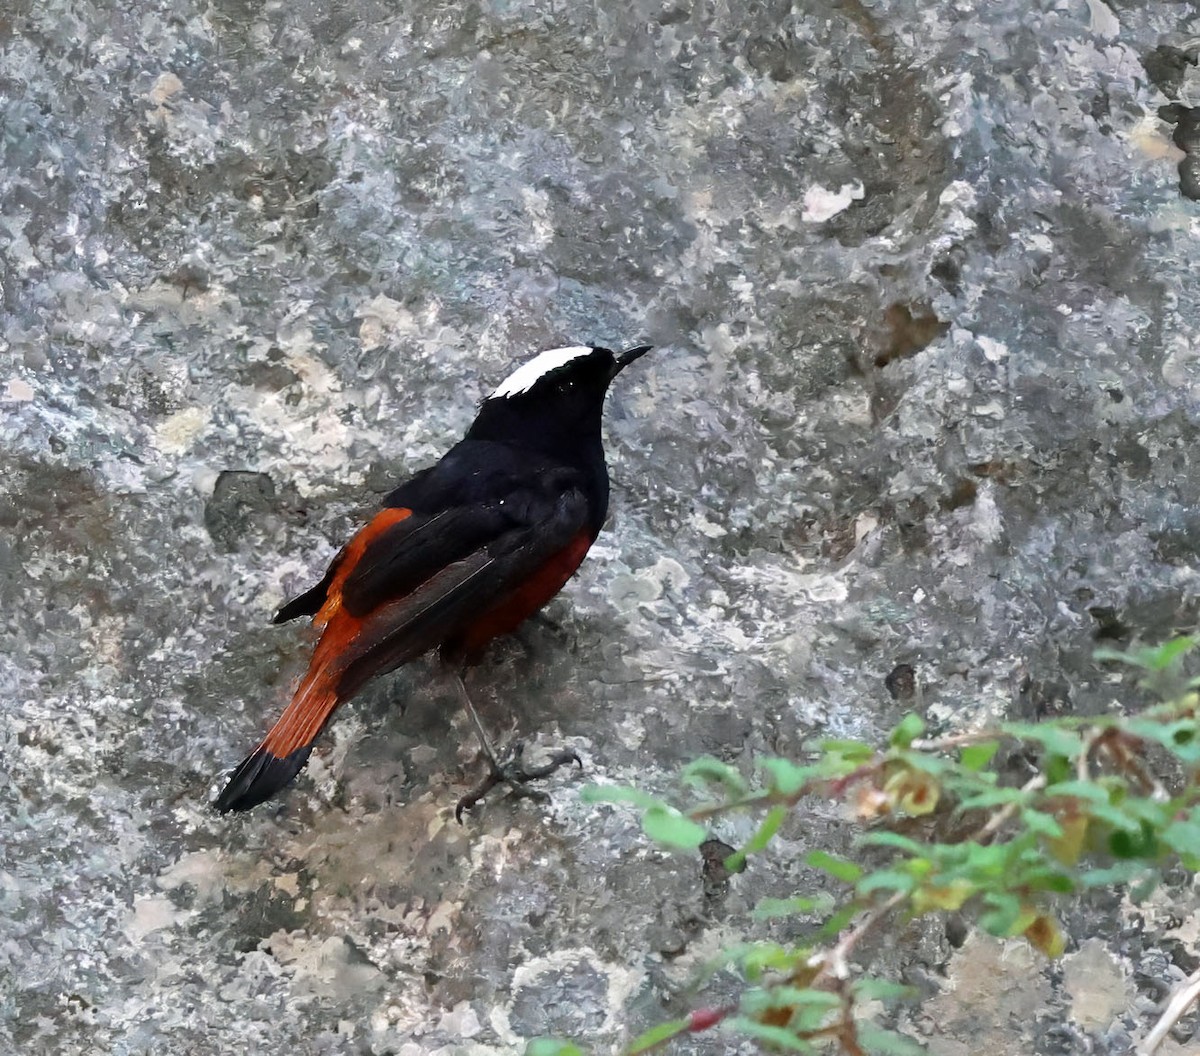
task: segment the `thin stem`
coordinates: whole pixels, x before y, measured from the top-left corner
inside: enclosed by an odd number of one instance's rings
[[[1099,740],[1099,735],[1094,732],[1085,739],[1076,761],[1076,776],[1079,781],[1086,782],[1090,779],[1090,772],[1088,761],[1091,752]]]
[[[797,796],[784,797],[768,790],[754,793],[729,802],[704,804],[691,809],[686,813],[689,818],[696,821],[702,821],[750,806],[773,805],[783,802],[793,806],[800,796],[808,792],[811,788],[807,785]]]
[[[861,940],[885,917],[908,897],[908,892],[896,891],[887,900],[870,910],[851,931],[847,932],[832,949],[816,953],[809,961],[810,967],[820,965],[819,970],[808,985],[815,990],[831,978],[840,981],[849,977],[848,959]]]
[[[1200,996],[1200,970],[1196,970],[1176,991],[1172,996],[1158,1021],[1143,1041],[1136,1051],[1137,1056],[1152,1056],[1170,1031],[1189,1008]]]
[[[1002,739],[1012,736],[995,729],[978,731],[971,733],[964,733],[938,738],[918,738],[911,743],[910,748],[921,751],[941,751],[953,748],[981,743],[988,741]]]
[[[981,842],[993,835],[1010,819],[1024,803],[1015,800],[1006,804],[972,835],[968,838],[976,842]],[[1039,774],[1027,781],[1021,788],[1021,793],[1029,793],[1045,787],[1048,781],[1044,774]]]

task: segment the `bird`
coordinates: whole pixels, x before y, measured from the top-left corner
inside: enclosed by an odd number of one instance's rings
[[[602,409],[611,381],[653,347],[641,344],[619,352],[600,346],[580,345],[544,350],[515,369],[483,400],[467,433],[441,459],[391,490],[374,516],[341,548],[318,583],[282,606],[273,617],[276,625],[308,615],[319,633],[307,670],[284,711],[255,749],[235,769],[213,804],[220,813],[248,810],[282,791],[299,773],[336,709],[374,678],[435,650],[455,682],[458,696],[480,740],[489,774],[455,806],[457,820],[501,783],[518,796],[543,796],[528,785],[571,762],[583,765],[573,750],[559,751],[542,767],[526,768],[519,741],[506,761],[496,756],[462,679],[491,641],[514,630],[553,598],[574,574],[600,532],[608,511],[610,486],[601,435]]]

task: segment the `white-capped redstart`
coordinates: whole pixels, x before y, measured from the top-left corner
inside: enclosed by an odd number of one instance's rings
[[[219,811],[246,810],[266,800],[288,784],[305,764],[316,740],[338,706],[356,694],[367,681],[435,649],[454,672],[460,696],[481,739],[491,770],[485,782],[458,803],[458,816],[499,783],[525,795],[527,782],[579,758],[571,751],[557,753],[547,766],[526,770],[517,758],[505,764],[497,762],[458,672],[475,662],[492,639],[510,632],[545,605],[575,572],[601,529],[609,502],[609,480],[601,439],[601,410],[610,381],[651,347],[639,346],[617,353],[603,347],[575,346],[544,351],[514,371],[483,403],[466,435],[437,462],[388,493],[381,510],[341,549],[318,584],[282,607],[274,617],[276,624],[307,615],[321,632],[308,668],[285,711],[256,749],[238,766],[214,804]]]

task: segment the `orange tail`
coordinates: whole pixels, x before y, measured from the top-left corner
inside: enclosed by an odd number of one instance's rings
[[[323,670],[310,670],[289,705],[263,741],[236,769],[214,805],[221,812],[247,810],[269,798],[288,784],[306,763],[316,739],[341,701]]]
[[[324,601],[313,615],[313,627],[323,630],[307,672],[286,709],[260,745],[238,767],[213,805],[222,812],[247,810],[271,797],[288,784],[306,763],[316,739],[339,704],[350,697],[362,679],[347,685],[344,679],[347,667],[360,656],[364,619],[343,610],[340,590],[357,565],[370,542],[412,514],[408,508],[385,508],[347,544],[318,588],[324,595]],[[309,611],[311,591],[280,610],[285,620]]]

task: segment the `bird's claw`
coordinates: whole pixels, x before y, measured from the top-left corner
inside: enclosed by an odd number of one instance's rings
[[[519,741],[513,747],[508,757],[502,763],[490,762],[490,772],[475,788],[459,799],[455,809],[455,819],[461,825],[463,813],[474,808],[491,790],[500,785],[506,785],[512,798],[528,798],[543,801],[549,799],[549,795],[543,791],[529,787],[529,782],[542,779],[549,776],[566,764],[573,763],[582,769],[583,765],[581,758],[573,749],[561,749],[544,765],[527,769],[523,763],[524,743]]]

